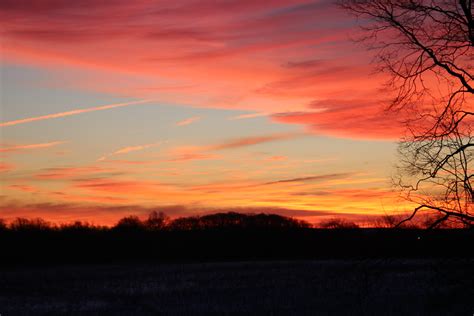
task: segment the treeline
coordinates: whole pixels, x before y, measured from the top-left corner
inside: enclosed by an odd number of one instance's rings
[[[135,215],[123,217],[111,227],[91,224],[87,222],[78,221],[62,224],[54,224],[41,218],[17,218],[8,223],[0,218],[0,231],[120,231],[178,231],[228,229],[274,229],[279,230],[294,229],[356,229],[361,228],[357,223],[343,218],[330,218],[322,221],[317,224],[311,224],[305,221],[279,215],[262,213],[258,214],[245,214],[234,212],[221,213],[199,216],[180,217],[172,220],[162,212],[152,211],[145,220]],[[384,215],[377,217],[373,217],[369,223],[369,227],[375,228],[425,229],[437,218],[429,216],[413,221],[406,222],[398,228],[398,224],[407,216],[401,215]],[[458,226],[445,222],[437,228],[462,228]]]
[[[338,220],[327,220],[325,229],[313,227],[307,222],[272,214],[251,214],[225,213],[177,218],[172,220],[162,213],[152,212],[147,218],[141,219],[135,216],[128,216],[121,219],[112,227],[98,226],[80,222],[59,225],[55,225],[41,219],[30,219],[18,218],[8,223],[2,221],[0,227],[0,265],[35,264],[58,264],[134,262],[178,262],[244,260],[290,260],[332,258],[403,257],[474,257],[474,252],[470,251],[474,242],[474,229],[438,229],[434,230],[377,228],[359,229],[350,222]]]
[[[305,229],[313,227],[310,223],[292,218],[273,214],[243,214],[234,212],[210,214],[211,215],[183,217],[172,220],[164,213],[155,211],[150,213],[146,219],[141,219],[137,216],[133,215],[122,218],[113,227],[94,225],[87,222],[77,221],[70,223],[56,225],[41,218],[26,219],[28,218],[17,218],[8,223],[4,220],[0,220],[0,230],[21,231],[83,231],[87,230],[106,231],[120,231],[124,232],[133,231],[179,231],[202,230],[226,229]]]

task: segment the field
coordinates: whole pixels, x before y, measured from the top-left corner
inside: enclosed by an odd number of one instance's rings
[[[59,314],[76,315],[109,313],[123,315],[146,315],[167,314],[190,315],[280,314],[323,315],[474,315],[474,259],[370,259],[364,260],[348,259],[343,260],[271,261],[247,262],[141,264],[137,263],[81,265],[2,267],[0,274],[0,315],[50,315]]]

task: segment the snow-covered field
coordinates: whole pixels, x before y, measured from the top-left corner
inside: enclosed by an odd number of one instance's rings
[[[109,313],[123,315],[154,315],[158,314],[203,315],[253,314],[323,315],[474,315],[474,261],[465,259],[372,259],[368,260],[328,260],[308,261],[163,264],[84,265],[78,266],[1,268],[0,273],[0,315],[44,315],[59,314],[76,315]]]

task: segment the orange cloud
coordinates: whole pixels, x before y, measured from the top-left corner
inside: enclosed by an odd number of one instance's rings
[[[56,142],[40,143],[36,144],[20,145],[13,146],[0,148],[0,152],[14,152],[23,150],[47,148],[59,145],[66,143],[66,141],[54,141]]]
[[[119,205],[133,205],[137,203],[141,206],[137,209],[130,208],[129,213],[137,214],[141,208],[148,208],[157,203],[161,205],[172,205],[178,201],[192,212],[242,208],[300,210],[299,216],[303,216],[301,212],[308,212],[308,217],[317,217],[322,215],[322,211],[332,214],[352,214],[356,216],[367,216],[379,214],[384,210],[391,211],[401,205],[395,202],[396,194],[373,184],[374,179],[366,177],[359,173],[334,173],[278,178],[265,177],[257,179],[241,178],[237,180],[212,181],[209,177],[197,177],[181,182],[168,183],[136,178],[119,178],[113,173],[101,173],[99,169],[84,168],[52,168],[42,175],[42,179],[67,179],[57,183],[63,187],[51,187],[35,192],[37,201],[63,201],[67,203],[76,202],[77,206],[87,209],[93,202],[112,207]],[[31,191],[27,184],[13,185],[10,189],[25,192]],[[101,216],[91,213],[86,218],[102,221]],[[354,188],[353,183],[361,183],[363,187]],[[49,214],[50,210],[45,209],[42,214]],[[108,214],[107,217],[112,218],[118,214]],[[6,216],[3,210],[0,216]]]
[[[77,188],[86,189],[94,191],[106,192],[118,194],[122,194],[125,193],[129,195],[144,195],[156,193],[160,190],[164,189],[166,186],[160,183],[148,181],[124,180],[106,179],[90,179],[78,180],[76,186]]]
[[[212,160],[219,159],[222,157],[221,156],[213,154],[194,152],[187,152],[185,148],[185,150],[178,148],[173,150],[172,157],[167,161],[174,162],[186,162],[198,160]]]
[[[117,205],[85,204],[73,202],[66,202],[62,203],[39,203],[33,204],[11,203],[1,205],[5,211],[1,214],[3,219],[12,220],[18,217],[23,217],[32,218],[41,217],[48,221],[55,223],[59,223],[70,222],[78,220],[103,225],[114,225],[120,218],[130,215],[136,215],[145,219],[150,212],[158,210],[163,212],[172,218],[197,215],[203,215],[220,212],[261,213],[270,213],[306,219],[311,218],[321,218],[338,216],[342,216],[346,218],[359,218],[358,214],[344,213],[338,213],[328,210],[313,209],[309,211],[305,210],[277,207],[234,207],[224,208],[204,206],[182,205],[162,205],[158,204],[146,207],[134,204]]]
[[[158,146],[162,144],[162,142],[157,142],[159,143],[154,143],[142,145],[134,146],[130,146],[122,148],[112,153],[113,155],[129,153],[130,152],[138,151]]]
[[[133,165],[150,165],[157,164],[160,162],[154,161],[143,161],[125,160],[120,160],[116,159],[118,160],[101,160],[101,162],[104,162],[112,164],[116,164]]]
[[[268,116],[271,114],[269,113],[262,113],[256,112],[258,113],[244,114],[236,116],[230,117],[229,120],[236,120],[249,119],[259,117],[263,117]]]
[[[4,122],[0,122],[0,127],[4,127],[11,126],[33,122],[64,117],[76,115],[90,112],[106,110],[115,108],[128,106],[146,103],[152,102],[152,100],[139,100],[141,101],[136,101],[121,103],[110,104],[96,107],[88,108],[81,109],[57,113],[34,117]]]
[[[8,188],[11,189],[20,191],[25,192],[37,192],[38,190],[38,189],[32,186],[23,184],[12,184],[14,185],[9,185]]]
[[[121,148],[113,152],[98,159],[98,161],[103,161],[107,159],[109,156],[125,154],[132,152],[139,151],[162,145],[163,143],[161,140],[160,142],[133,146],[129,146]]]
[[[273,156],[265,158],[265,161],[284,161],[288,160],[288,157],[286,156]]]
[[[6,172],[10,171],[14,169],[14,166],[11,164],[0,162],[0,172]]]
[[[311,176],[301,177],[289,179],[278,180],[265,183],[263,184],[265,185],[269,185],[285,183],[295,183],[311,181],[324,181],[338,179],[346,179],[356,174],[354,173],[336,173],[334,174],[328,174]]]
[[[41,179],[51,179],[49,180],[58,179],[70,179],[74,178],[78,176],[85,176],[95,174],[107,175],[109,176],[112,174],[117,174],[117,172],[114,172],[113,169],[109,169],[91,166],[92,167],[65,167],[49,168],[45,169],[34,177]]]
[[[1,204],[1,217],[7,220],[12,220],[18,217],[23,217],[32,218],[41,217],[49,221],[57,223],[71,222],[78,220],[103,225],[113,225],[122,217],[132,214],[143,215],[147,214],[156,208],[128,204],[126,205],[118,205],[104,206],[99,203],[89,204],[68,201],[63,203],[37,203],[33,204],[13,202]]]
[[[200,120],[202,118],[200,117],[192,117],[178,122],[177,121],[176,126],[184,126],[189,125]]]

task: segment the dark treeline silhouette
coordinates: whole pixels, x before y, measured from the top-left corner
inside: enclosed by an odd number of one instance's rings
[[[221,229],[273,229],[277,230],[286,229],[300,229],[313,227],[308,222],[274,214],[245,214],[233,212],[221,213],[199,216],[182,217],[171,220],[167,215],[162,212],[153,211],[149,214],[147,219],[143,220],[136,215],[132,215],[121,218],[114,226],[110,227],[93,225],[86,222],[76,221],[68,224],[56,225],[39,218],[30,219],[24,218],[17,218],[7,225],[6,221],[0,219],[0,230],[21,231],[84,231],[88,230],[93,231],[106,231],[110,230],[123,232],[134,231],[179,231]],[[352,228],[357,226],[338,227],[329,227],[330,228]]]
[[[0,249],[2,249],[1,264],[72,263],[82,263],[148,261],[158,262],[179,261],[274,260],[315,259],[328,258],[411,257],[474,257],[473,252],[466,250],[471,248],[474,240],[474,229],[448,229],[426,230],[410,227],[403,229],[378,228],[362,229],[355,224],[344,220],[330,219],[324,221],[317,227],[312,227],[309,223],[291,218],[272,214],[259,214],[221,213],[202,216],[183,217],[172,220],[162,213],[152,212],[145,220],[135,216],[124,217],[111,227],[93,225],[82,222],[54,225],[42,219],[30,219],[18,218],[8,223],[0,220]],[[381,226],[392,227],[396,219],[389,216],[381,219]]]

